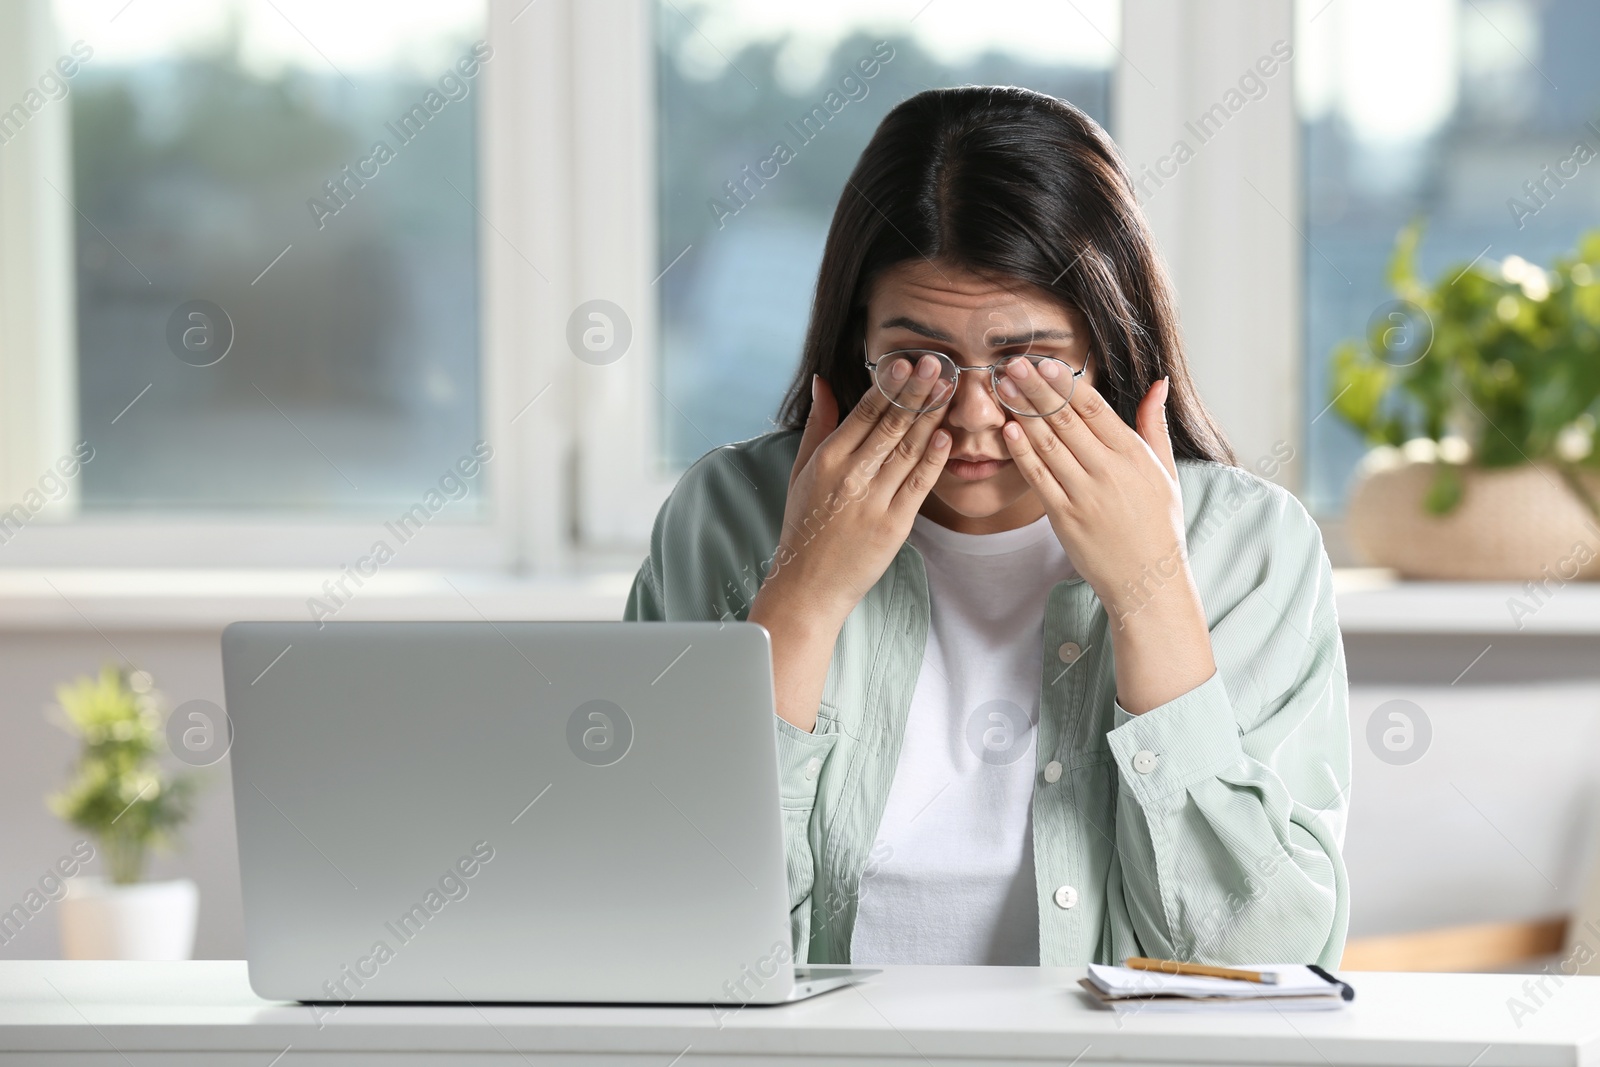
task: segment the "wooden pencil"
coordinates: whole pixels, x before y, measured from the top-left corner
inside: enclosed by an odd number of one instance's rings
[[[1170,974],[1209,977],[1248,981],[1264,984],[1277,984],[1277,975],[1273,973],[1168,960],[1140,957],[1128,957],[1123,964],[1129,968]]]

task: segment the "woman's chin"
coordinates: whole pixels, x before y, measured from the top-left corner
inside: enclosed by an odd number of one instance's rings
[[[1013,464],[1009,464],[990,478],[974,481],[964,480],[947,471],[941,475],[931,495],[946,509],[967,518],[976,519],[988,518],[1005,510],[1029,491]]]

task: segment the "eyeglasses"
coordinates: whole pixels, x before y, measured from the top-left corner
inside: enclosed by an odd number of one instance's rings
[[[934,350],[906,349],[885,353],[875,361],[868,357],[865,363],[879,389],[896,407],[920,413],[935,410],[947,404],[956,392],[962,372],[989,371],[989,387],[997,402],[1013,414],[1029,417],[1044,417],[1061,410],[1069,403],[1077,382],[1087,369],[1075,369],[1064,360],[1026,353],[1006,357],[994,364],[966,367],[956,364],[950,356]],[[1008,398],[1001,393],[1000,385],[1010,366],[1019,359],[1031,363],[1059,403],[1049,406],[1053,401],[1047,397],[1038,402],[1027,396],[1013,380],[1009,385],[1016,395]],[[922,382],[916,376],[916,367],[924,356],[933,356],[939,363],[939,371],[926,396],[917,400],[913,391]],[[897,368],[904,366],[903,378],[896,379]],[[1056,372],[1053,378],[1045,370],[1052,365]],[[864,355],[870,355],[863,340]]]

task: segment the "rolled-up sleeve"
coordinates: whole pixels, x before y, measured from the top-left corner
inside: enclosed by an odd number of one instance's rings
[[[1211,629],[1217,673],[1188,692],[1137,717],[1116,705],[1107,739],[1120,777],[1116,803],[1118,885],[1126,906],[1133,941],[1112,946],[1117,957],[1136,954],[1219,963],[1302,962],[1338,966],[1348,925],[1348,885],[1341,855],[1350,780],[1348,685],[1332,590],[1332,571],[1315,528],[1295,503],[1275,535],[1259,580]]]

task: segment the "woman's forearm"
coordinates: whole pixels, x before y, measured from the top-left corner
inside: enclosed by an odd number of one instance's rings
[[[1155,595],[1131,610],[1114,610],[1111,631],[1119,702],[1130,714],[1139,715],[1174,700],[1208,680],[1216,671],[1208,626],[1199,595],[1185,567],[1180,576],[1185,580],[1170,583]]]
[[[807,732],[814,731],[823,690],[835,645],[843,622],[791,596],[783,583],[775,578],[763,585],[752,602],[747,621],[762,625],[770,634],[777,715],[797,728]]]

